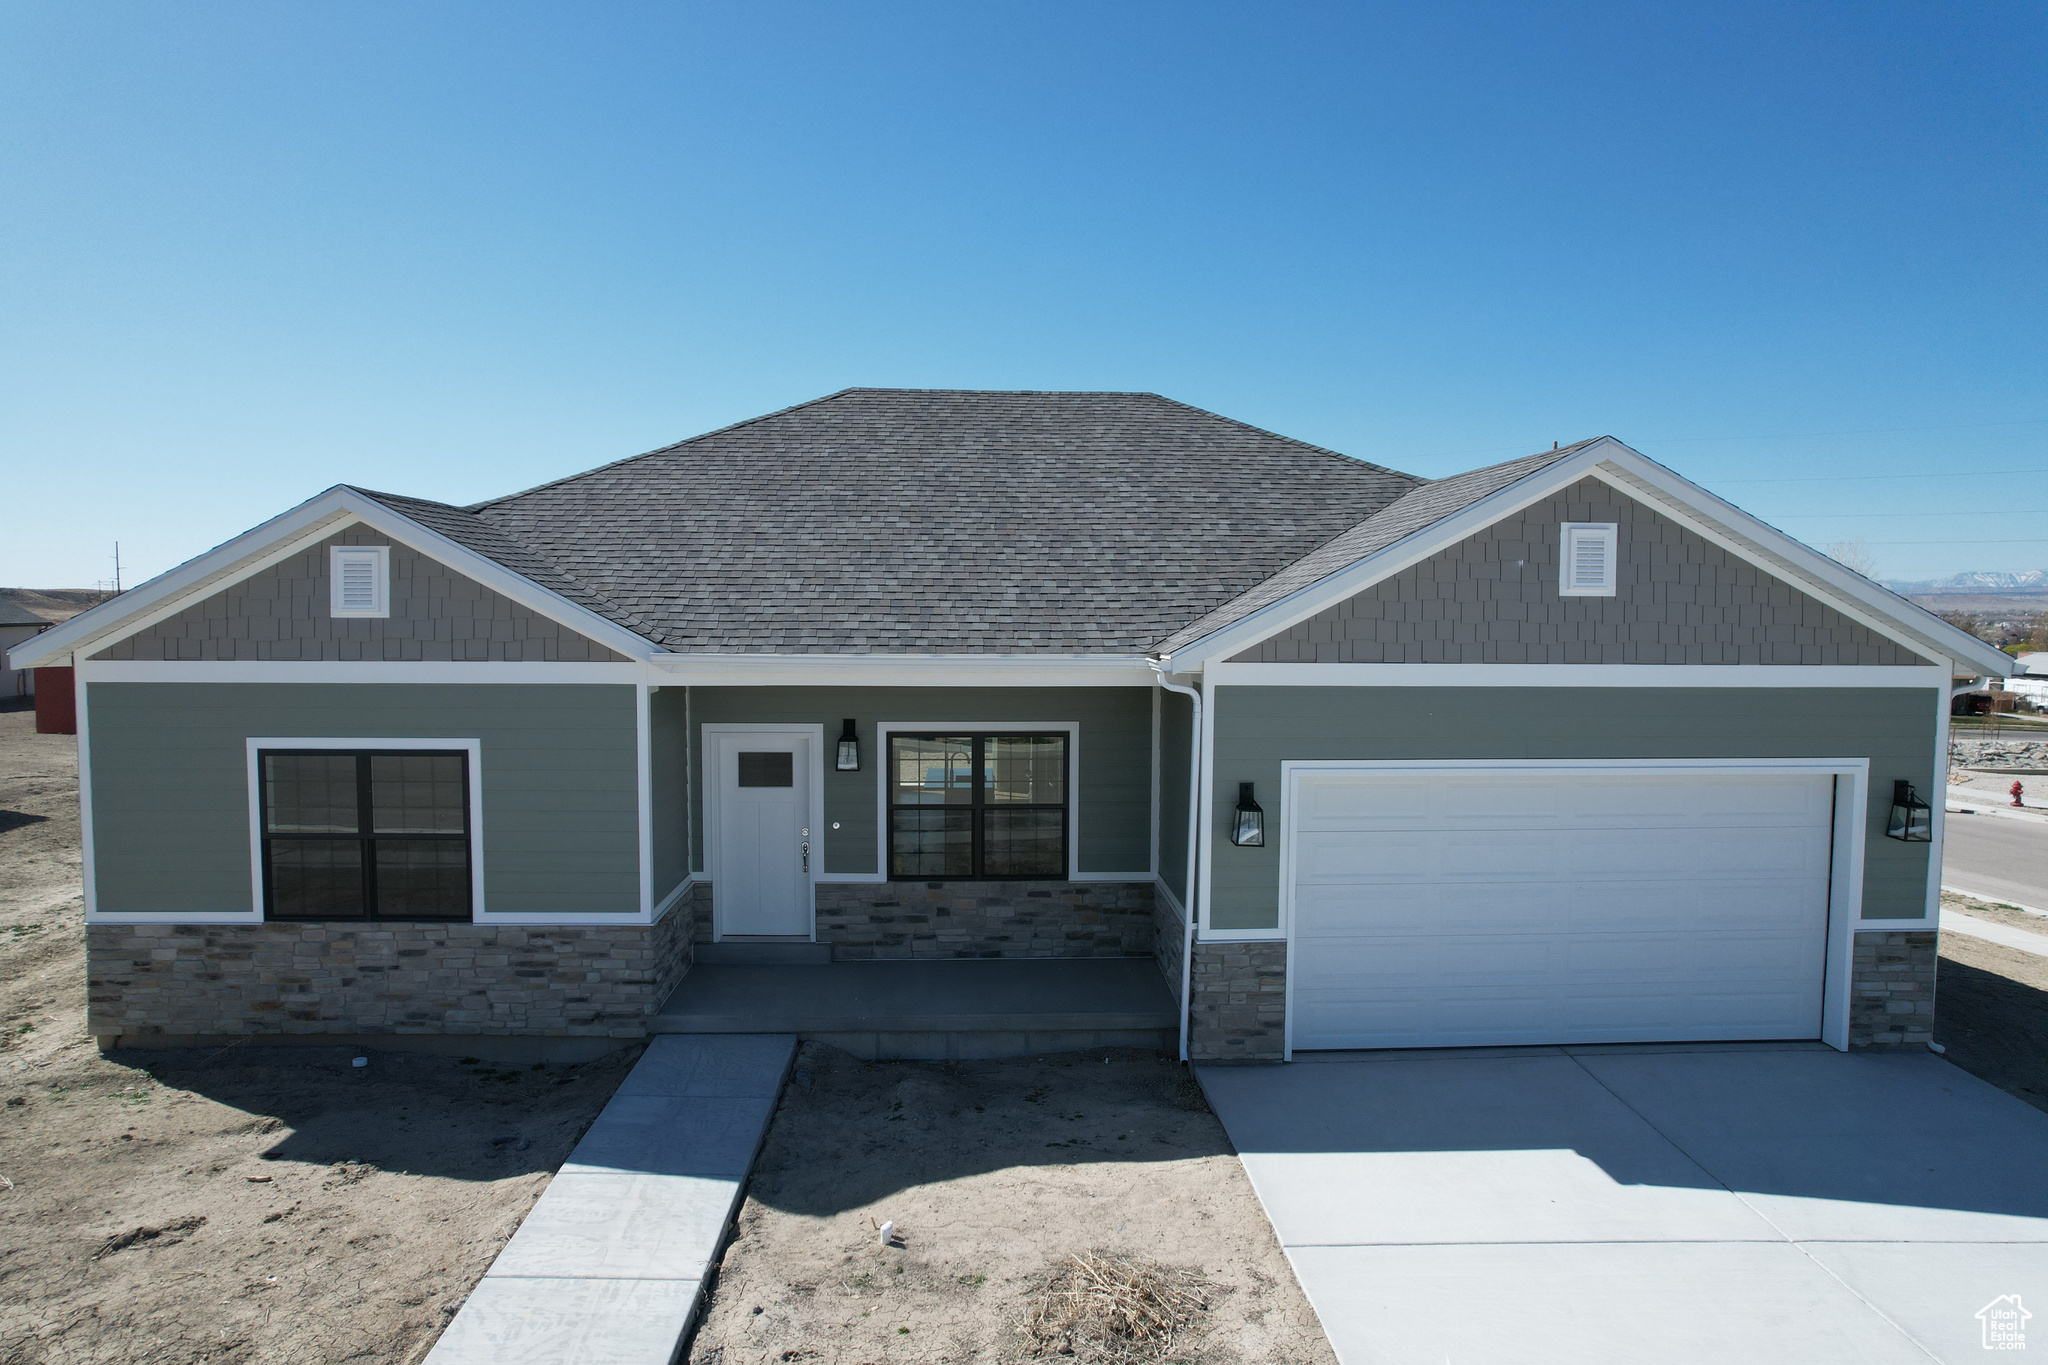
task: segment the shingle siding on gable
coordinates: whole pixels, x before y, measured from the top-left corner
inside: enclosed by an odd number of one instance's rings
[[[1925,660],[1636,501],[1590,477],[1234,657],[1231,662],[1885,665],[1919,665]],[[1611,522],[1619,524],[1617,592],[1613,597],[1561,597],[1557,591],[1561,522]]]
[[[104,660],[481,661],[621,662],[623,656],[378,533],[356,525],[91,656]],[[391,545],[390,618],[335,619],[329,615],[329,546],[340,545]]]

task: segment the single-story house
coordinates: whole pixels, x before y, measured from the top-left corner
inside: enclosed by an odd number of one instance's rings
[[[34,636],[50,629],[53,624],[6,597],[0,597],[0,699],[33,695],[33,671],[13,668],[6,663],[7,654]]]
[[[851,389],[518,493],[462,507],[340,485],[13,650],[14,667],[76,664],[93,1032],[110,1042],[246,1034],[639,1036],[686,975],[723,945],[792,945],[835,961],[1037,959],[1080,980],[1083,959],[1155,957],[1191,1057],[1282,1060],[1297,1050],[1720,1039],[1820,1039],[1839,1047],[1924,1041],[1931,1033],[1950,674],[2003,674],[2007,657],[1607,436],[1428,481],[1149,394]]]

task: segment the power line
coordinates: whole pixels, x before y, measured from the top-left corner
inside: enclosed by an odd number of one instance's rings
[[[1887,513],[1859,512],[1828,514],[1804,514],[1775,517],[1763,516],[1768,521],[1803,520],[1920,517],[1944,517],[2018,515],[2048,515],[2048,509],[1997,509],[1993,510],[1945,512],[1909,512]]]
[[[2040,539],[1956,539],[1950,540],[1876,541],[1863,543],[1870,545],[1949,545],[1954,544],[1977,545],[2000,544],[2048,544],[2048,540]]]
[[[1897,474],[1854,476],[1810,476],[1775,478],[1715,479],[1715,484],[1751,483],[1828,482],[1909,479],[1943,479],[1965,477],[2001,477],[2025,475],[2048,474],[2048,469],[1996,471],[1948,471],[1924,474]]]
[[[1955,424],[1910,427],[1723,437],[1640,438],[1642,445],[1661,444],[1791,440],[1877,434],[1894,434],[1936,431],[1982,429],[2048,423],[2048,418],[1987,423]],[[1514,452],[1531,453],[1526,445],[1465,449],[1412,458],[1424,460],[1475,454]]]

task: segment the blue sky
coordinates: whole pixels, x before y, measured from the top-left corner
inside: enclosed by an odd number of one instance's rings
[[[1609,432],[1814,543],[1862,537],[1888,577],[2048,565],[2048,393],[2043,393],[2048,10],[2037,4],[529,4],[15,3],[0,11],[0,501],[0,585],[72,586],[107,577],[115,539],[134,583],[340,481],[460,502],[496,495],[847,386],[1150,389],[1361,457],[1434,476]]]

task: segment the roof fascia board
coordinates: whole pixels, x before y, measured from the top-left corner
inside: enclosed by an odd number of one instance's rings
[[[845,654],[770,655],[756,654],[661,653],[649,659],[662,685],[735,686],[1152,686],[1154,671],[1144,656],[996,654],[971,655]]]
[[[1606,461],[1621,480],[1594,471],[1629,495],[1639,497],[1648,491],[1661,510],[1682,513],[1676,519],[1732,552],[1786,572],[1798,586],[1871,629],[1915,649],[1957,662],[1978,665],[1987,673],[2004,676],[2011,670],[2010,657],[1941,620],[1938,616],[1872,582],[1618,441]]]
[[[85,653],[114,636],[133,633],[180,611],[193,595],[207,592],[217,584],[257,572],[298,552],[307,542],[323,538],[353,518],[340,487],[329,490],[192,559],[31,639],[29,648],[9,652],[10,667],[27,668],[63,665],[73,653]]]
[[[1367,556],[1173,652],[1165,661],[1175,672],[1198,670],[1211,660],[1221,660],[1309,618],[1379,581],[1454,545],[1488,525],[1583,479],[1610,449],[1627,449],[1611,438],[1603,438],[1563,460],[1550,464],[1465,506],[1446,518],[1429,524]]]

